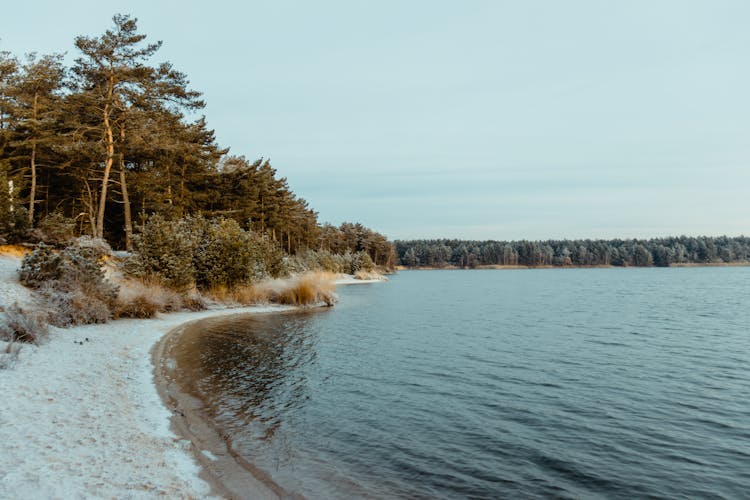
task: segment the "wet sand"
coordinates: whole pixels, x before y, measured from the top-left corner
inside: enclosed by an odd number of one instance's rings
[[[201,477],[210,483],[216,493],[229,498],[273,499],[302,497],[285,491],[267,474],[242,457],[233,450],[231,440],[220,428],[215,427],[206,407],[191,389],[192,383],[189,370],[182,369],[187,351],[194,348],[194,339],[200,335],[205,325],[226,320],[227,316],[188,322],[172,330],[157,343],[152,351],[155,380],[159,394],[172,412],[172,430],[192,443],[192,452],[203,469]]]

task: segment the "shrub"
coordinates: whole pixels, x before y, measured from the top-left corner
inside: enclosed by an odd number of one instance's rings
[[[206,219],[202,217],[190,217],[170,222],[159,216],[152,216],[146,224],[142,232],[134,240],[136,253],[125,265],[126,273],[140,277],[154,276],[167,286],[180,290],[188,290],[194,286],[206,290],[222,286],[231,288],[252,283],[268,276],[277,276],[284,271],[284,254],[277,244],[251,231],[246,231],[233,219]]]
[[[197,286],[202,289],[209,289],[223,286],[230,289],[252,283],[268,277],[276,277],[284,272],[284,253],[276,243],[253,232],[243,230],[235,220],[218,218],[197,225],[202,230],[197,237],[197,245],[193,259]]]
[[[287,271],[285,263],[285,253],[278,243],[266,237],[260,237],[255,233],[251,233],[255,241],[253,247],[255,252],[256,264],[253,275],[255,281],[265,278],[270,277],[274,278],[285,275]]]
[[[174,289],[183,290],[191,288],[194,284],[193,253],[195,242],[190,230],[190,223],[184,219],[178,222],[169,221],[156,214],[148,219],[140,234],[134,236],[133,241],[136,252],[125,265],[125,270],[132,275],[145,278],[155,276],[166,285]]]
[[[37,344],[48,336],[48,325],[46,315],[38,311],[27,311],[14,304],[5,311],[5,317],[0,323],[0,339],[10,343],[17,342],[24,342]]]
[[[354,253],[347,252],[342,255],[332,253],[326,250],[307,250],[306,252],[290,258],[289,266],[292,272],[298,273],[308,271],[322,271],[334,273],[340,273],[355,274],[360,271],[370,272],[374,270],[375,265],[367,252],[361,251]]]
[[[317,251],[308,249],[304,252],[298,254],[290,258],[289,266],[292,273],[300,273],[308,271],[322,271],[334,273],[345,273],[343,256],[332,253],[326,250],[319,250]]]
[[[99,323],[106,323],[111,317],[111,304],[105,302],[98,297],[90,295],[79,288],[68,291],[62,291],[56,290],[51,287],[45,287],[41,291],[50,309],[49,316],[50,323],[56,326],[65,327],[75,325]]]
[[[356,274],[360,271],[371,272],[374,268],[374,264],[371,258],[367,252],[361,251],[353,254],[346,254],[345,257],[348,257],[349,270],[349,274]]]
[[[259,261],[257,247],[258,242],[254,234],[244,231],[234,219],[218,219],[204,224],[198,242],[193,258],[196,284],[199,288],[206,289],[219,286],[233,287],[251,282],[258,274],[264,271],[258,267]]]
[[[87,238],[79,238],[61,250],[42,244],[23,259],[20,275],[21,283],[31,288],[37,289],[51,307],[50,321],[57,326],[67,326],[73,324],[98,323],[106,322],[110,315],[110,308],[114,305],[118,290],[116,286],[107,281],[100,264],[109,248],[105,243]]]

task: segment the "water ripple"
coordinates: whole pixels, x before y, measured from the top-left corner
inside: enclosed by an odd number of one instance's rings
[[[328,313],[239,319],[207,326],[195,361],[197,384],[217,420],[249,458],[287,488],[313,498],[744,498],[750,490],[750,306],[748,267],[715,269],[526,271],[404,272],[385,286],[343,289],[339,306]]]

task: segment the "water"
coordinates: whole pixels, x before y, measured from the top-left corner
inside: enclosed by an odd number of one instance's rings
[[[750,498],[750,268],[686,268],[680,269],[597,269],[498,271],[403,271],[388,283],[340,288],[341,302],[333,310],[311,313],[236,318],[205,323],[193,357],[181,360],[218,427],[231,436],[235,450],[265,471],[284,489],[312,498],[494,498],[535,497],[608,498],[661,497]]]

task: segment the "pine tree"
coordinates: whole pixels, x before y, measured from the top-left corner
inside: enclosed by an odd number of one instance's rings
[[[54,156],[53,149],[61,144],[63,137],[60,130],[61,98],[60,93],[63,87],[65,71],[62,62],[62,55],[55,54],[39,57],[31,53],[14,80],[15,84],[11,90],[15,101],[15,132],[11,143],[15,150],[14,157],[21,165],[21,170],[28,173],[25,177],[29,179],[28,196],[28,224],[33,225],[37,200],[38,168],[50,167],[50,162]]]
[[[18,69],[18,61],[8,52],[2,51],[0,54],[0,168],[9,168],[9,160],[8,153],[10,146],[10,140],[15,128],[14,123],[14,112],[15,104],[12,96],[14,84]]]
[[[187,80],[184,74],[175,71],[169,63],[164,63],[155,68],[144,64],[160,49],[161,43],[143,44],[146,35],[137,33],[137,20],[126,15],[117,14],[113,17],[114,28],[97,37],[77,37],[74,44],[84,54],[77,59],[73,71],[77,78],[78,90],[97,117],[95,124],[101,134],[103,147],[101,165],[102,173],[95,224],[95,237],[103,238],[108,186],[116,156],[116,147],[124,145],[127,135],[127,115],[132,109],[153,110],[170,108],[176,110],[181,108],[196,109],[203,106],[198,93],[187,89]],[[127,195],[124,175],[120,175],[122,195]],[[124,173],[124,165],[120,164],[120,170]],[[124,199],[122,203],[129,204],[129,200]]]

